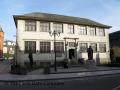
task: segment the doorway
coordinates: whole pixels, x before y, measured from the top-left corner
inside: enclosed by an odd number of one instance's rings
[[[75,58],[75,49],[69,49],[69,59],[71,59]]]

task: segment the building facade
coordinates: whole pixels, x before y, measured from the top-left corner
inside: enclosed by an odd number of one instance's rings
[[[4,37],[4,33],[0,25],[0,60],[4,59],[3,58],[3,43]]]
[[[75,17],[60,15],[44,13],[28,13],[30,14],[20,15],[13,15],[17,29],[16,33],[17,37],[16,36],[17,42],[17,62],[21,64],[25,64],[24,63],[29,61],[28,56],[29,49],[33,51],[33,56],[34,62],[36,62],[49,61],[54,62],[54,47],[56,52],[57,61],[60,61],[66,59],[72,60],[70,59],[77,60],[80,58],[84,58],[86,60],[88,59],[87,55],[87,51],[86,51],[89,46],[92,46],[94,52],[93,57],[95,61],[97,57],[97,54],[99,54],[100,60],[101,63],[108,62],[109,62],[110,58],[109,57],[109,38],[108,31],[111,27],[94,21],[87,19],[83,18]],[[54,32],[57,34],[56,37],[56,41],[54,44],[54,35],[50,35]]]

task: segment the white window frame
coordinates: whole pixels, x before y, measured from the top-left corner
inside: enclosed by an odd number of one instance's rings
[[[58,33],[63,33],[63,24],[61,23],[53,23],[53,31],[60,32]]]
[[[40,41],[40,53],[50,53],[51,51],[51,42],[47,41]]]
[[[101,36],[105,36],[105,29],[103,28],[98,28],[98,35]]]
[[[30,20],[25,20],[25,31],[36,31],[36,21]]]
[[[88,44],[89,43],[79,43],[79,51],[82,52],[87,52]],[[84,46],[85,45],[87,46]]]
[[[97,51],[97,43],[90,43],[90,45],[92,48],[94,53],[98,52]]]
[[[94,27],[89,27],[89,31],[88,29],[89,33],[89,35],[92,36],[96,36],[96,28]]]
[[[40,32],[49,32],[50,30],[50,22],[42,21],[40,21]]]
[[[74,25],[72,24],[68,24],[68,34],[74,34]]]
[[[87,35],[87,31],[86,26],[84,26],[80,25],[79,27],[78,25],[79,35]]]
[[[101,53],[105,53],[106,51],[106,43],[99,43],[99,52]]]

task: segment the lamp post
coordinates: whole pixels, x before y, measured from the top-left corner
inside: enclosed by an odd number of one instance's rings
[[[78,42],[76,41],[76,37],[74,40],[75,42],[75,46],[74,44],[75,48],[75,58],[77,61],[77,50]]]
[[[58,36],[60,36],[60,32],[58,32],[54,30],[53,32],[49,32],[50,36],[54,36],[54,60],[55,58],[54,63],[54,70],[57,71],[57,66],[56,63],[57,65],[56,58],[56,36],[60,37]]]

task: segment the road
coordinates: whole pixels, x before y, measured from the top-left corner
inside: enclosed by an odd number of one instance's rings
[[[90,77],[80,78],[73,79],[59,80],[53,80],[41,81],[37,81],[37,82],[35,81],[29,82],[23,83],[25,84],[10,83],[3,86],[0,86],[0,90],[28,90],[26,89],[31,90],[120,90],[120,74],[118,74],[116,75],[99,76]]]

